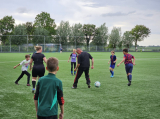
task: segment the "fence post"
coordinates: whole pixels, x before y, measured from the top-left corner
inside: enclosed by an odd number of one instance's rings
[[[19,46],[19,53],[20,51],[20,44]]]
[[[10,40],[10,53],[11,51],[11,38],[9,36]]]
[[[97,44],[96,46],[96,53],[97,51]]]
[[[1,53],[2,51],[2,44],[1,46]]]
[[[28,34],[27,36],[27,53],[28,51]]]
[[[44,37],[44,53],[45,51],[45,35]]]

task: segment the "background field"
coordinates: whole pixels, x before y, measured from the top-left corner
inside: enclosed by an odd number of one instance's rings
[[[102,53],[98,53],[91,52],[91,54],[95,60],[95,69],[91,70],[90,69],[91,87],[89,90],[87,87],[84,74],[80,79],[77,90],[71,89],[75,76],[70,76],[70,63],[67,62],[70,53],[44,53],[47,58],[51,57],[58,57],[60,69],[56,76],[63,81],[63,85],[65,104],[65,110],[64,119],[159,119],[160,115],[160,67],[160,53],[142,53],[132,53],[136,58],[136,66],[134,66],[133,75],[133,81],[131,87],[127,87],[127,80],[125,72],[124,64],[120,65],[121,66],[115,69],[115,77],[110,79],[109,65],[107,64],[109,60],[110,52]],[[17,65],[20,61],[24,60],[24,55],[27,53],[1,53],[0,56],[0,119],[36,119],[35,109],[33,99],[33,94],[31,93],[32,87],[27,87],[26,84],[27,80],[25,75],[20,81],[18,86],[13,83],[21,73],[21,67],[16,68],[18,69],[13,69],[13,66]],[[95,88],[94,86],[95,81],[101,81],[101,88]],[[123,54],[119,52],[120,53],[116,53],[119,62],[123,59]]]

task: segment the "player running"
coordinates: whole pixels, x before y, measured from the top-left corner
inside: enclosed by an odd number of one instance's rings
[[[25,55],[25,57],[26,59],[21,62],[21,63],[16,66],[14,66],[14,69],[20,65],[22,65],[22,69],[21,67],[22,73],[21,74],[15,82],[15,84],[19,85],[18,82],[24,75],[25,73],[27,76],[27,86],[31,86],[30,83],[30,74],[31,73],[27,72],[28,66],[30,62],[30,55]]]
[[[133,64],[134,66],[135,64],[135,57],[128,53],[128,49],[123,49],[124,58],[123,59],[117,66],[118,68],[120,64],[124,62],[125,63],[125,67],[127,75],[128,81],[129,82],[128,85],[129,87],[131,85],[132,77]],[[132,60],[133,58],[133,62],[132,64]]]
[[[71,75],[73,75],[73,64],[74,66],[74,70],[76,67],[76,60],[77,54],[76,53],[76,49],[73,49],[73,52],[70,56],[68,61],[68,63],[71,57]],[[74,75],[76,75],[76,71],[74,71]]]
[[[78,63],[75,69],[73,70],[76,71],[78,69],[74,82],[73,87],[71,88],[76,89],[77,88],[78,80],[81,76],[84,71],[85,73],[86,82],[88,86],[89,89],[90,87],[90,82],[89,73],[90,63],[89,59],[91,59],[92,63],[91,69],[93,69],[94,68],[93,63],[94,65],[94,60],[92,56],[88,53],[87,52],[83,52],[80,48],[77,48],[77,53],[79,54],[78,57]]]
[[[40,76],[41,77],[44,76],[45,72],[45,68],[43,62],[43,60],[46,64],[47,60],[44,54],[40,53],[42,52],[42,46],[35,46],[35,48],[37,52],[32,55],[30,63],[30,71],[32,67],[32,62],[34,62],[34,65],[32,71],[32,83],[33,87],[32,92],[33,94],[35,90],[36,80],[38,76],[38,80]]]
[[[110,70],[111,76],[109,77],[113,78],[114,76],[114,71],[112,70],[114,70],[117,59],[115,55],[115,52],[113,51],[111,51],[110,62],[109,60],[108,64],[111,62],[109,70]]]

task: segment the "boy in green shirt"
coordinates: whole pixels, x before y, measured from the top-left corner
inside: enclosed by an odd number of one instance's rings
[[[59,114],[59,119],[63,119],[64,109],[63,88],[62,90],[62,81],[57,78],[56,77],[55,75],[59,69],[58,64],[58,59],[52,57],[47,60],[47,66],[46,68],[49,72],[49,74],[40,78],[37,84],[36,92],[34,96],[34,100],[37,114],[37,118],[40,119],[57,119],[58,111],[58,103],[59,103],[61,111],[60,116]]]

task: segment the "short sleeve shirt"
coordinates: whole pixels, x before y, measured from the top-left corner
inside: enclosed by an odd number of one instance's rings
[[[31,58],[32,58],[34,62],[34,66],[39,65],[43,65],[43,58],[46,56],[44,54],[40,53],[34,53]]]
[[[69,56],[71,57],[71,62],[76,62],[76,60],[77,54],[73,53]]]
[[[19,64],[22,65],[21,71],[22,70],[23,71],[27,71],[28,67],[30,63],[30,60],[26,61],[28,60],[24,60]]]
[[[127,64],[131,64],[129,63],[134,64],[132,62],[132,58],[133,58],[135,57],[130,54],[126,54],[124,55],[125,61],[124,63]]]
[[[80,67],[90,67],[90,63],[89,59],[92,59],[93,58],[89,53],[85,52],[80,52],[82,53],[78,55],[78,64],[80,64]]]
[[[113,56],[111,55],[110,57],[111,61],[111,65],[115,65],[114,61],[116,60],[116,56],[115,55]]]

